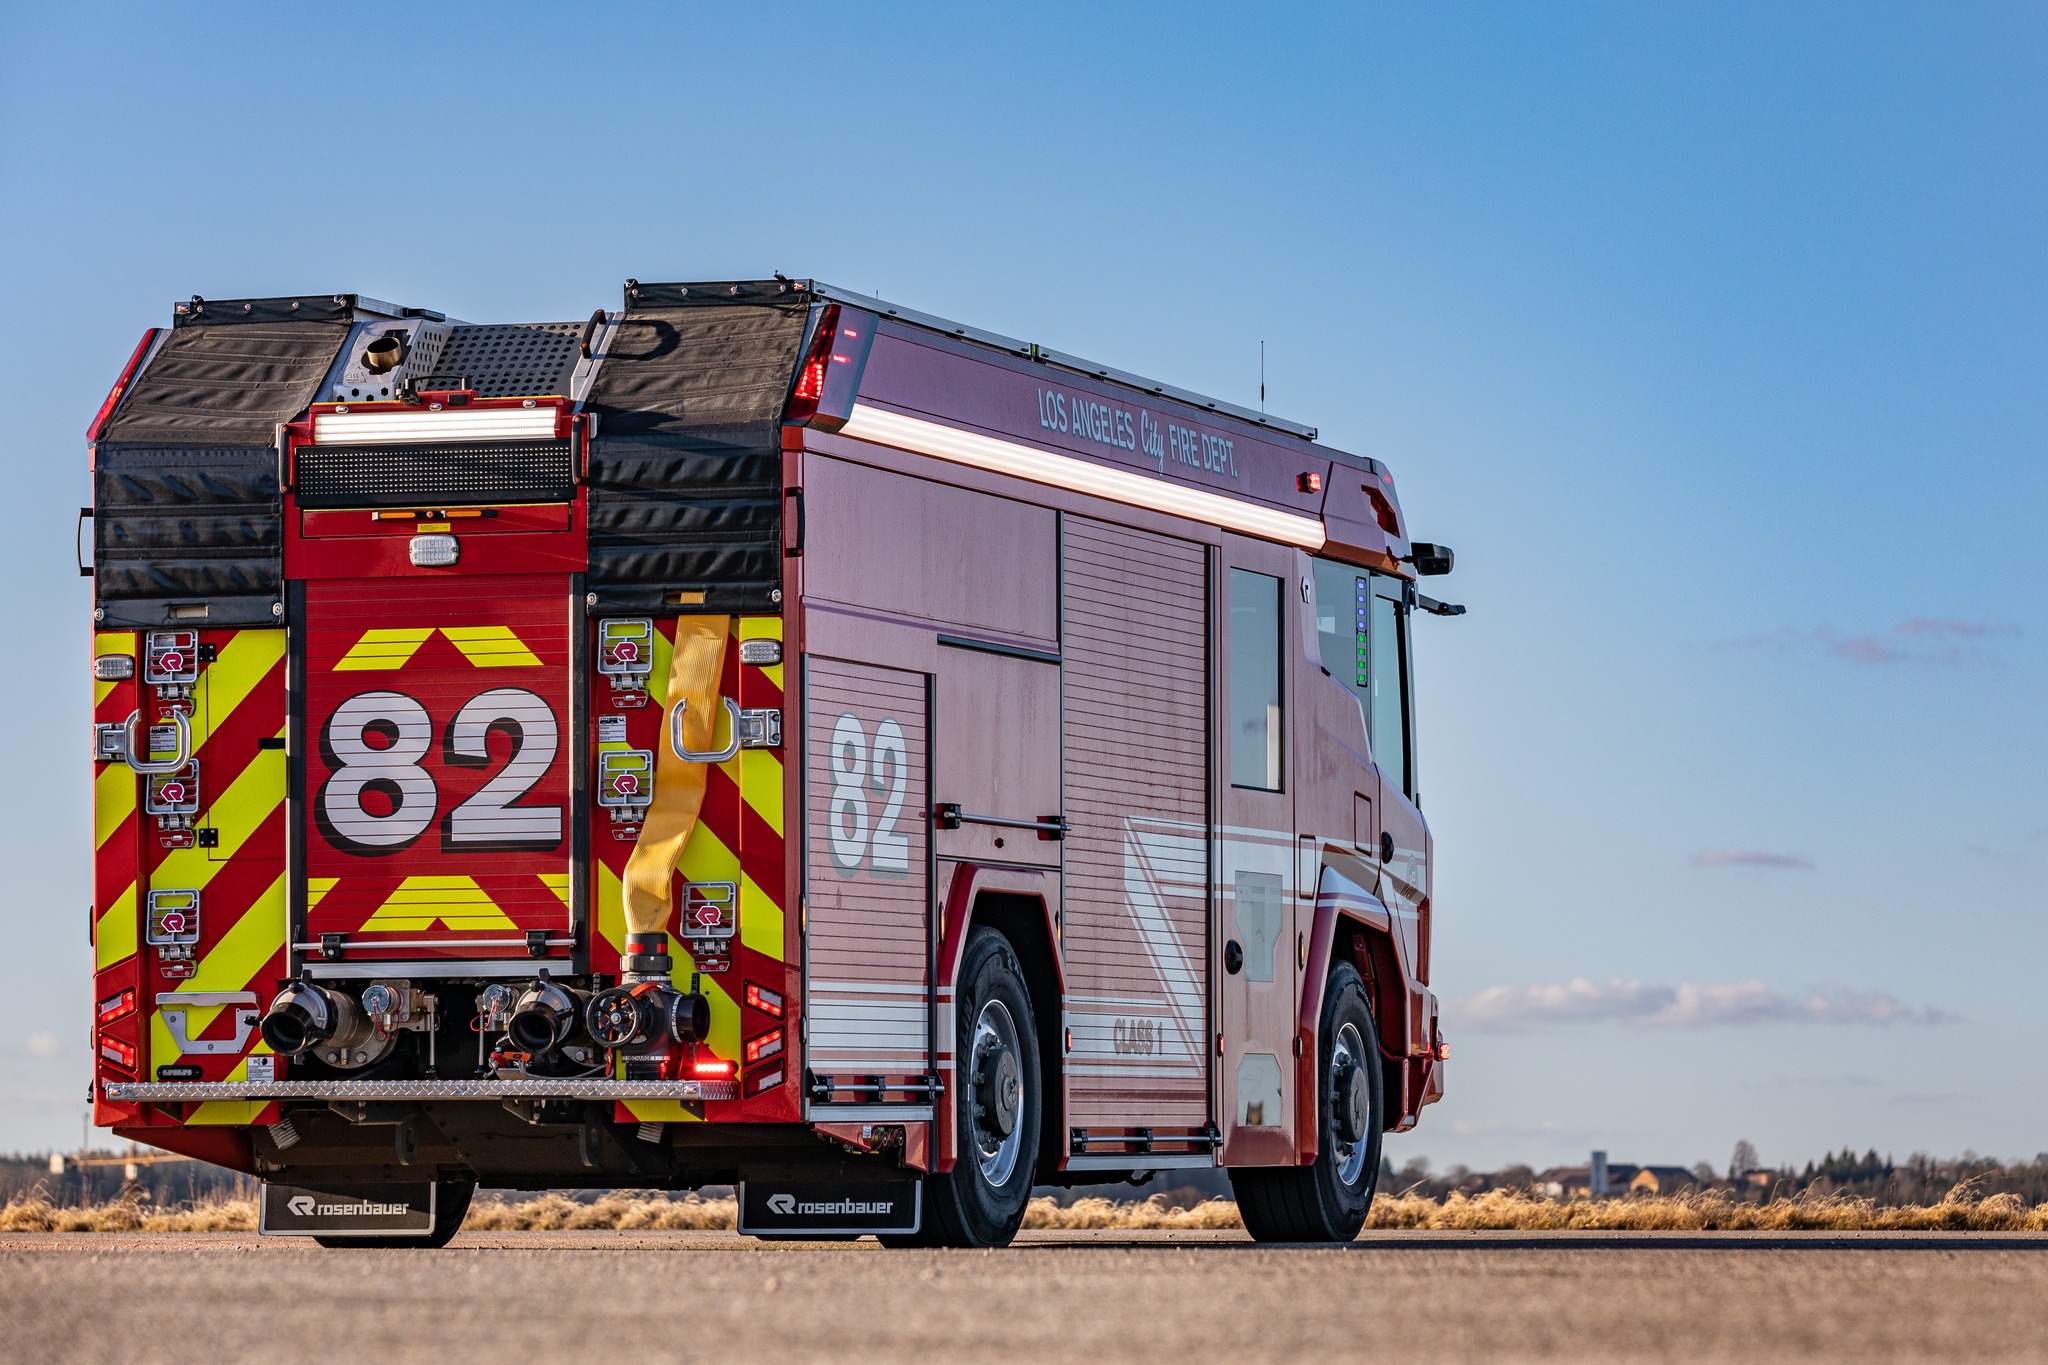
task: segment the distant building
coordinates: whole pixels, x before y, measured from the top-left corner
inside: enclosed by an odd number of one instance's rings
[[[1605,1152],[1595,1152],[1591,1164],[1583,1167],[1557,1167],[1540,1172],[1535,1178],[1535,1189],[1553,1198],[1565,1199],[1628,1194],[1667,1195],[1702,1186],[1701,1177],[1685,1167],[1668,1165],[1643,1166],[1607,1161]]]

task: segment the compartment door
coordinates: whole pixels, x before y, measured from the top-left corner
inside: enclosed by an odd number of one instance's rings
[[[923,673],[813,657],[807,660],[805,693],[806,859],[805,921],[808,1112],[816,1119],[928,1117],[931,1107],[933,933],[930,895],[929,676]]]
[[[314,582],[307,587],[305,918],[313,974],[370,975],[403,960],[411,973],[458,975],[494,964],[564,971],[572,961],[577,934],[570,907],[570,598],[565,575],[476,576],[408,582],[401,593],[380,580]]]

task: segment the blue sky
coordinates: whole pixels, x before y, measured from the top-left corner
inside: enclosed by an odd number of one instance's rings
[[[81,431],[133,344],[178,298],[353,290],[491,321],[578,319],[639,279],[806,274],[1248,403],[1266,343],[1268,406],[1392,465],[1418,532],[1460,552],[1444,591],[1472,613],[1419,626],[1423,787],[1440,854],[1436,988],[1452,1003],[1450,1097],[1389,1152],[1477,1166],[1564,1161],[1600,1145],[1622,1160],[1723,1162],[1739,1137],[1781,1162],[1837,1146],[2027,1155],[2048,1147],[2039,966],[2048,947],[2048,724],[2043,718],[2048,161],[2048,18],[2023,5],[1420,6],[1074,8],[547,6],[34,6],[0,5],[0,332],[16,530],[0,546],[14,601],[0,675],[7,990],[0,994],[0,1149],[76,1142],[87,1061],[87,604],[66,540],[87,489]]]

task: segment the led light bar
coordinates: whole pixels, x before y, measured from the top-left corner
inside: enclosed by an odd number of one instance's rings
[[[313,416],[315,444],[413,443],[488,440],[550,440],[555,438],[557,409],[553,406],[529,408],[470,408],[362,413],[335,411]]]
[[[1315,551],[1321,548],[1327,537],[1322,521],[1151,477],[857,403],[841,434],[1130,505],[1179,516]]]

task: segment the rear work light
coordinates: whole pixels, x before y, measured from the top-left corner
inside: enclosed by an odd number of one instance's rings
[[[95,442],[100,439],[101,432],[121,400],[141,363],[163,329],[152,328],[146,331],[89,426],[87,434],[87,442]]]
[[[113,1023],[134,1013],[137,1005],[137,994],[133,988],[128,988],[98,1002],[97,1011],[98,1022],[103,1025]]]

